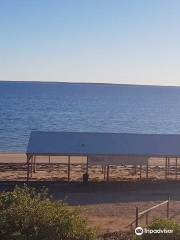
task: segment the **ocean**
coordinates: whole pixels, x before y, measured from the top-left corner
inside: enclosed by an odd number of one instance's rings
[[[28,142],[29,135],[32,130],[53,131],[68,131],[113,132],[142,133],[175,133],[180,134],[180,87],[174,87],[137,86],[129,85],[95,84],[76,84],[66,83],[12,82],[0,82],[0,152],[25,152]]]

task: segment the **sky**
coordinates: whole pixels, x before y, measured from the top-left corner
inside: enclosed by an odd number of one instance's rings
[[[88,82],[132,84],[165,85],[180,85],[180,0],[174,0],[64,0],[0,0],[0,80],[41,81],[82,82]]]

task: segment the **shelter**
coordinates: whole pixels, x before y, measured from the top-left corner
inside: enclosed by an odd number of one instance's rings
[[[50,132],[32,131],[30,137],[27,149],[27,180],[29,180],[30,175],[34,171],[35,165],[35,156],[68,156],[68,178],[69,180],[70,160],[71,156],[87,156],[87,174],[88,172],[88,165],[91,160],[95,160],[101,162],[106,159],[110,165],[111,162],[118,163],[125,163],[129,162],[133,163],[133,161],[140,164],[148,164],[148,157],[154,157],[169,158],[176,158],[180,157],[180,135],[166,134],[147,134],[125,133],[108,133],[86,132]]]

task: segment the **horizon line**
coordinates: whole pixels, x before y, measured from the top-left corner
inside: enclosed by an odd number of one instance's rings
[[[144,84],[134,83],[136,84],[130,83],[126,83],[128,84],[122,83],[115,83],[107,82],[109,83],[103,82],[82,82],[60,81],[55,81],[43,80],[45,81],[39,80],[0,80],[0,83],[8,82],[11,83],[40,83],[44,84],[48,83],[57,84],[82,84],[87,85],[85,84],[92,85],[110,85],[127,86],[134,86],[141,87],[145,86],[154,87],[180,87],[180,85],[166,85],[150,84]]]

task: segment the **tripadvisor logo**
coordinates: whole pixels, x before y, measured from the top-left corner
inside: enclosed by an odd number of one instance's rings
[[[135,229],[135,233],[138,237],[139,236],[143,234],[143,228],[141,227],[136,227]]]
[[[172,234],[173,232],[173,230],[167,229],[149,229],[145,228],[143,229],[142,227],[139,227],[135,228],[135,233],[137,236],[141,236],[143,234]]]

